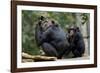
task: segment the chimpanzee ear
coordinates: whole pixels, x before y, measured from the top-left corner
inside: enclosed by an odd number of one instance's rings
[[[41,21],[39,21],[38,24],[41,25]]]
[[[79,31],[80,31],[79,27],[76,27],[76,30]]]
[[[45,17],[44,16],[40,16],[40,20],[44,20]]]
[[[50,21],[54,24],[55,24],[55,21],[54,20]]]
[[[70,29],[68,27],[68,33],[70,33]]]

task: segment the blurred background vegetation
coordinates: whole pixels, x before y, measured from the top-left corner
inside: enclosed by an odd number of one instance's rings
[[[66,31],[66,28],[71,25],[76,25],[80,27],[80,30],[81,29],[82,29],[81,27],[83,26],[87,26],[83,28],[84,29],[83,30],[87,31],[85,35],[88,36],[90,36],[86,34],[89,34],[89,25],[88,27],[89,23],[89,14],[87,13],[73,13],[69,12],[71,13],[67,12],[53,12],[39,11],[26,10],[22,10],[22,51],[29,54],[34,55],[39,55],[41,54],[40,49],[36,44],[35,37],[35,27],[38,21],[38,19],[40,16],[44,16],[48,18],[53,19],[55,21]]]

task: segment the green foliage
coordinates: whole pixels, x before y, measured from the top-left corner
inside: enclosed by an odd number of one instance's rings
[[[52,12],[38,11],[23,10],[22,13],[22,51],[30,54],[35,55],[42,54],[40,52],[40,48],[36,45],[35,36],[35,27],[38,20],[38,17],[43,16],[44,16],[51,19],[56,21],[64,30],[67,28],[64,28],[68,25],[75,24],[76,20],[77,22],[76,15],[75,14],[77,13],[62,12]],[[85,20],[87,20],[86,18]]]
[[[89,17],[88,19],[89,14],[83,13],[82,15],[81,13],[82,19],[82,24],[84,24],[88,21]]]

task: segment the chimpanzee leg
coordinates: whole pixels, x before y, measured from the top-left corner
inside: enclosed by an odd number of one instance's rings
[[[66,52],[66,56],[67,55],[71,52],[71,49],[67,46],[65,47],[64,47],[60,53],[58,58],[61,59]]]
[[[58,54],[56,50],[51,44],[47,43],[43,43],[42,45],[43,51],[44,51],[46,55],[51,56],[59,57],[58,56]]]
[[[72,50],[72,52],[74,55],[74,57],[82,57],[82,54],[80,50],[79,52],[76,48],[75,50]]]

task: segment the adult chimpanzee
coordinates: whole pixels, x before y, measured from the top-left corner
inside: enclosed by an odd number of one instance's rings
[[[75,27],[75,25],[73,28],[73,26],[69,29],[68,33],[69,31],[69,38],[68,38],[70,45],[70,49],[73,51],[71,52],[75,55],[72,57],[82,57],[83,54],[85,50],[85,44],[83,38],[83,37],[80,30],[79,31],[79,27]]]
[[[60,26],[53,21],[49,19],[49,20],[42,16],[41,16],[37,25],[36,30],[36,39],[38,46],[41,46],[46,55],[50,56],[54,56],[60,59],[61,57],[62,59],[62,55],[63,56],[65,52],[69,51],[69,47],[68,49],[69,45],[68,40],[66,38],[66,33],[60,28],[62,27],[58,27]]]

